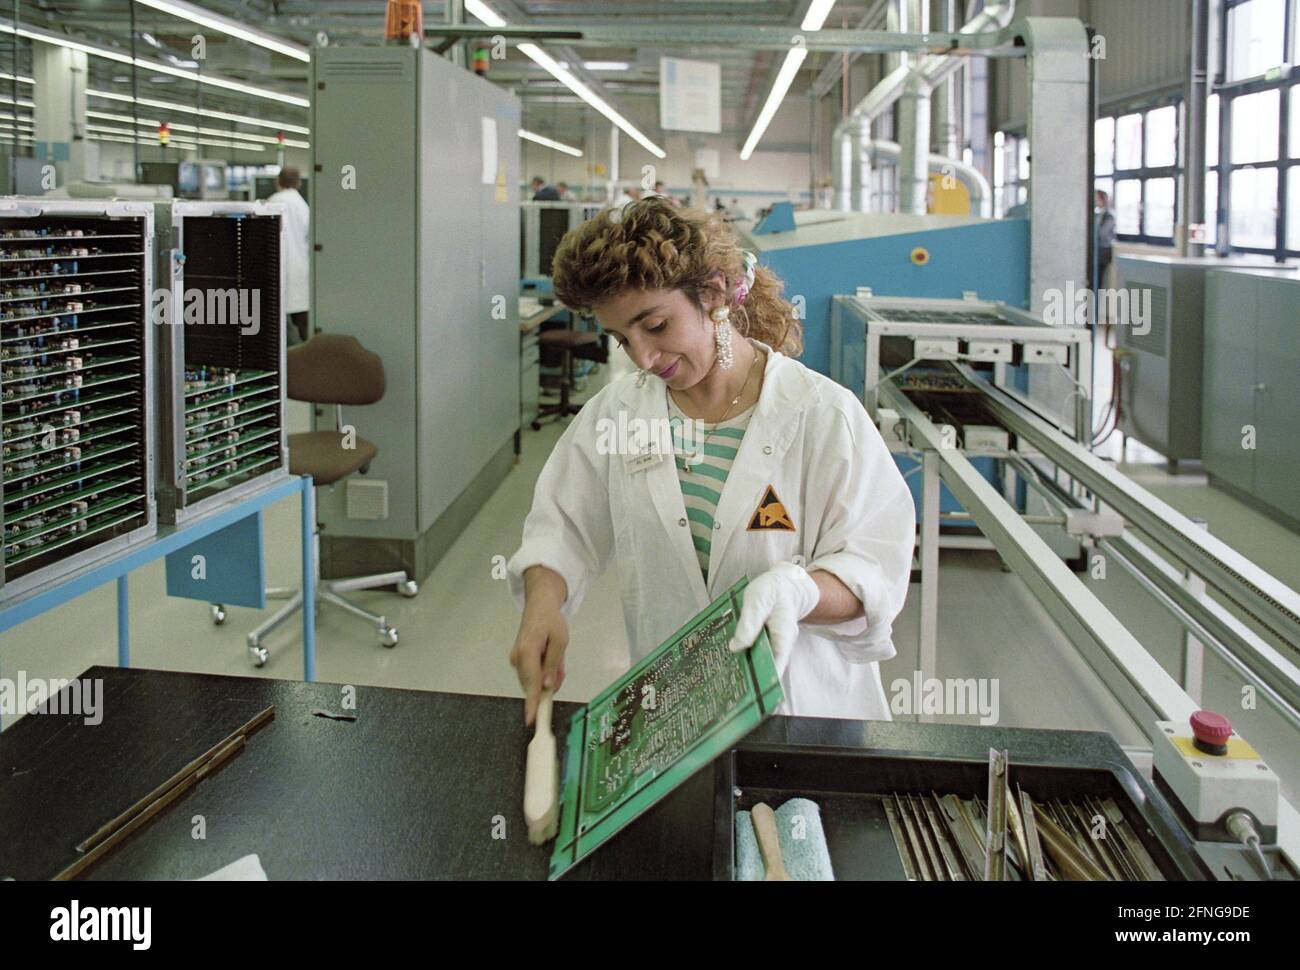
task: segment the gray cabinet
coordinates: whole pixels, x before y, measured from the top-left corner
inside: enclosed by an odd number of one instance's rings
[[[519,427],[519,336],[514,308],[518,287],[519,233],[519,101],[507,92],[427,50],[398,47],[328,47],[312,51],[312,140],[313,324],[324,331],[352,334],[384,360],[388,382],[385,398],[372,407],[345,409],[344,418],[380,448],[368,477],[387,486],[389,517],[379,520],[349,516],[345,489],[321,490],[322,566],[326,576],[401,568],[422,579],[513,464],[513,438]]]
[[[1217,270],[1207,274],[1205,296],[1205,347],[1203,377],[1203,461],[1211,482],[1229,490],[1300,529],[1300,437],[1295,434],[1296,421],[1300,420],[1300,274],[1287,271]]]

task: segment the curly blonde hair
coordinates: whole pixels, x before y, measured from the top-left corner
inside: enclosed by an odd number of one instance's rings
[[[595,303],[625,289],[674,289],[683,291],[701,310],[706,291],[717,295],[716,275],[720,270],[726,277],[724,293],[736,330],[794,358],[802,355],[802,328],[793,306],[781,296],[785,284],[767,267],[755,266],[754,281],[743,303],[736,303],[736,283],[744,274],[743,251],[732,228],[716,213],[677,208],[667,199],[655,196],[618,208],[607,209],[567,233],[555,252],[552,272],[556,297],[573,311],[590,313]]]

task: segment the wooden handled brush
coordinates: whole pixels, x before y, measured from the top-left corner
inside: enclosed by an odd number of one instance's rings
[[[528,830],[530,844],[540,845],[556,836],[558,824],[558,767],[555,738],[551,728],[553,690],[542,690],[535,722],[535,734],[527,749],[524,801],[524,815]]]
[[[778,828],[773,810],[765,803],[758,803],[751,809],[751,817],[765,866],[765,881],[792,881],[784,865],[780,849]]]

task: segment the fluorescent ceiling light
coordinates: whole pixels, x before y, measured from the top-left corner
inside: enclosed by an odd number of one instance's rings
[[[806,31],[816,31],[821,29],[834,4],[835,0],[812,0],[800,29]]]
[[[244,142],[254,142],[279,145],[279,140],[273,136],[242,132],[233,132],[220,129],[215,129],[168,121],[169,130],[228,137]],[[134,117],[117,113],[87,110],[86,115],[90,117],[155,128],[161,123],[158,119]],[[284,146],[306,149],[310,147],[310,143],[287,139],[283,142]]]
[[[259,152],[264,150],[264,146],[236,140],[199,138],[190,137],[170,140],[175,143],[199,144],[234,148]],[[87,124],[86,130],[90,132],[125,136],[129,137],[134,133],[129,129],[121,129],[108,126]],[[157,144],[156,134],[152,141]],[[143,141],[149,142],[150,138],[145,137]],[[137,138],[142,137],[136,132]]]
[[[132,96],[104,90],[88,89],[85,93],[89,96],[129,103],[135,103],[146,106],[192,114],[287,132],[291,132],[305,135],[310,133],[310,128],[278,121],[273,121],[206,108],[201,111],[194,106],[143,97],[137,98]]]
[[[140,137],[132,138],[113,135],[87,135],[87,141],[112,142],[131,144],[139,144],[162,148],[155,139],[151,139]],[[198,151],[198,146],[194,143],[173,139],[166,148],[188,151]]]
[[[136,58],[137,65],[148,70],[196,81],[208,85],[281,102],[304,108],[309,107],[310,103],[308,99],[254,86],[211,75],[198,73],[142,58]]]
[[[526,43],[518,45],[518,49],[576,94],[583,100],[658,158],[666,158],[666,153],[643,134],[625,118],[562,65],[535,44]],[[464,5],[465,10],[487,25],[494,27],[505,27],[508,22],[480,0],[465,0]]]
[[[497,27],[505,26],[508,22],[480,0],[464,0],[464,8],[466,12],[470,13],[488,26]]]
[[[748,160],[782,102],[797,72],[807,55],[807,49],[799,45],[790,49],[774,83],[771,91],[739,155],[741,161]]]
[[[263,32],[238,21],[207,10],[194,4],[177,0],[135,0],[143,5],[277,52],[304,62],[310,61],[309,50],[304,47]]]
[[[584,64],[586,69],[593,71],[624,71],[628,70],[630,66],[627,62],[611,61],[589,61]]]
[[[666,152],[650,140],[616,110],[601,98],[570,72],[561,66],[542,49],[533,44],[520,44],[519,50],[550,73],[591,106],[658,158],[666,158]]]
[[[139,57],[133,59],[128,55],[112,49],[75,41],[57,33],[20,26],[16,28],[7,20],[0,23],[0,33],[8,33],[75,50],[121,63],[134,64],[142,69],[189,79],[205,84],[305,108],[310,104],[308,99],[246,84],[215,76],[197,73]]]
[[[583,157],[583,152],[576,148],[519,128],[518,133],[519,137],[576,157]]]

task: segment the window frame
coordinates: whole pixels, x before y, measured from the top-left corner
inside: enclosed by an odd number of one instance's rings
[[[1182,93],[1173,91],[1137,102],[1119,103],[1102,112],[1093,120],[1094,132],[1096,123],[1105,119],[1113,119],[1115,132],[1111,147],[1111,173],[1104,176],[1094,174],[1093,189],[1104,188],[1098,184],[1106,180],[1113,187],[1108,191],[1113,206],[1115,200],[1114,185],[1121,181],[1137,180],[1140,186],[1139,205],[1139,231],[1135,233],[1116,232],[1116,242],[1137,243],[1161,247],[1174,248],[1184,192],[1182,177],[1184,166],[1184,148],[1182,138],[1185,125],[1184,99]],[[1175,110],[1175,159],[1173,165],[1148,166],[1147,155],[1149,125],[1148,116],[1151,112],[1173,106]],[[1174,183],[1173,229],[1169,235],[1153,235],[1147,231],[1148,223],[1147,184],[1149,180],[1171,178]],[[1119,118],[1138,113],[1141,118],[1139,165],[1135,168],[1120,168],[1119,163]]]
[[[1008,210],[1028,201],[1030,181],[1020,170],[1020,159],[1023,146],[1027,145],[1027,137],[1023,128],[998,129],[990,141],[990,150],[1001,158],[1000,162],[995,161],[993,185],[994,195],[993,216],[1001,219]],[[1027,156],[1032,171],[1032,146],[1028,145]],[[1008,198],[1007,189],[1014,189],[1014,197]],[[999,134],[1004,142],[1000,145],[996,143]]]
[[[1219,94],[1219,158],[1217,166],[1207,166],[1207,172],[1218,172],[1218,199],[1215,221],[1217,225],[1215,251],[1223,257],[1234,252],[1270,256],[1279,262],[1300,257],[1300,239],[1287,239],[1287,211],[1292,170],[1300,165],[1300,158],[1290,157],[1290,130],[1291,98],[1300,98],[1300,71],[1295,67],[1300,55],[1297,19],[1300,15],[1300,0],[1286,0],[1284,8],[1283,65],[1258,76],[1232,81],[1226,81],[1229,11],[1250,0],[1223,0],[1219,11],[1217,74],[1207,94]],[[1232,173],[1241,169],[1270,169],[1276,170],[1277,186],[1274,244],[1271,248],[1233,245],[1230,237]],[[1233,108],[1238,97],[1275,89],[1279,91],[1277,159],[1267,162],[1232,163],[1231,146]]]

